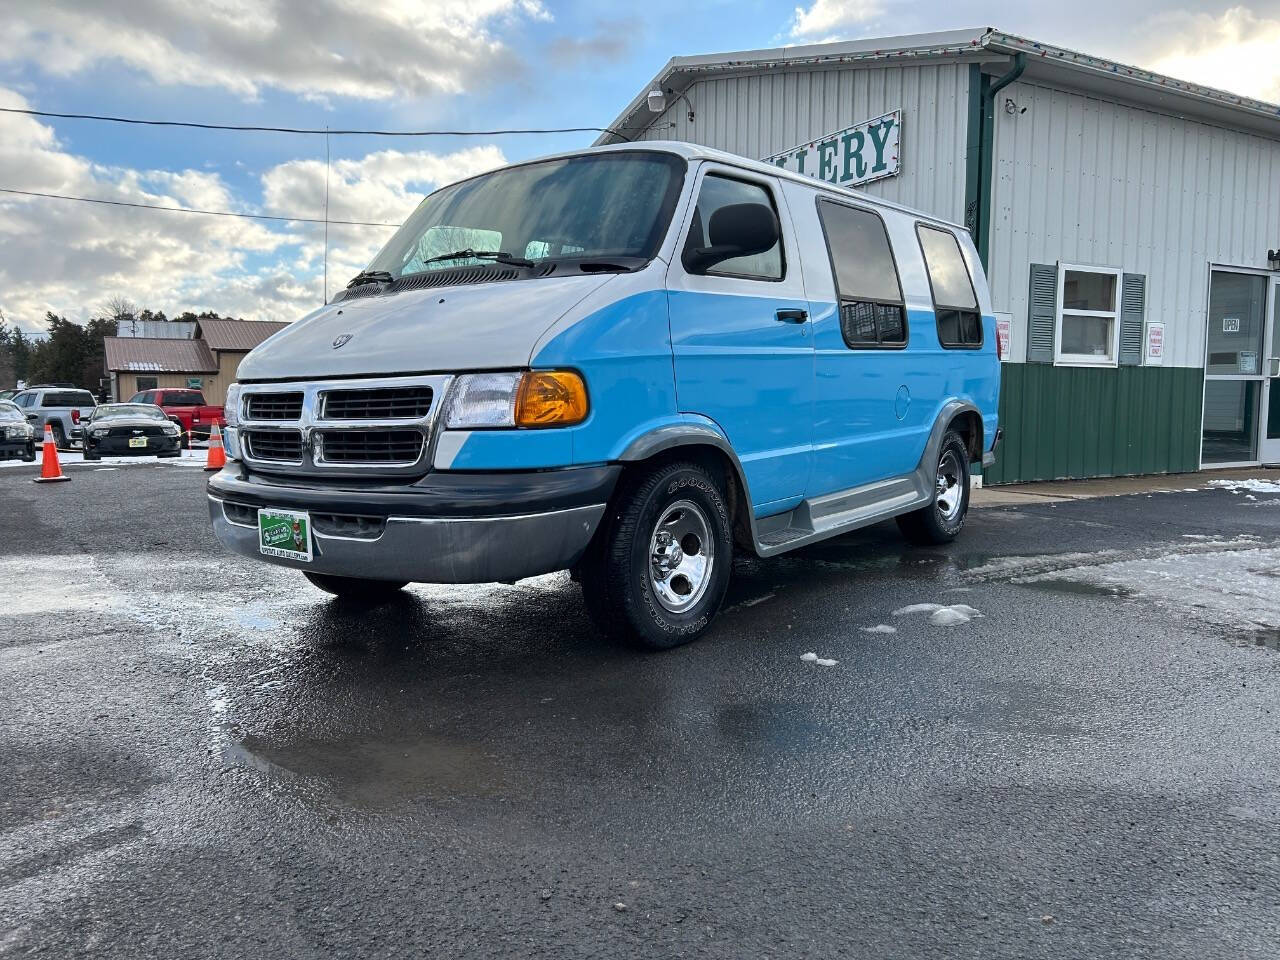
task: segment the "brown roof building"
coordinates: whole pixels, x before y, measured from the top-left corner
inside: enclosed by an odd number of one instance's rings
[[[193,339],[104,337],[105,364],[112,383],[112,396],[124,401],[141,391],[160,388],[193,388],[202,390],[208,404],[223,404],[227,386],[234,381],[238,365],[248,351],[288,324],[274,322],[213,319],[200,319],[196,325]]]

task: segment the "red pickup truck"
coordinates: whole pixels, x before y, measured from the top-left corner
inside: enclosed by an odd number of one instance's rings
[[[207,440],[215,423],[225,429],[224,407],[207,405],[201,391],[188,388],[162,388],[138,392],[128,402],[154,404],[160,406],[169,418],[183,429],[182,445],[188,448],[192,439]]]

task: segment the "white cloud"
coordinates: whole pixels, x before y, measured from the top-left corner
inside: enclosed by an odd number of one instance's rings
[[[1145,60],[1150,69],[1182,79],[1273,102],[1280,102],[1280,19],[1261,17],[1239,5],[1217,16],[1205,13],[1167,15],[1156,20],[1158,47]]]
[[[790,31],[792,37],[806,39],[825,38],[834,32],[864,25],[885,12],[882,3],[877,0],[815,0],[808,8],[796,7]]]
[[[0,310],[26,330],[41,327],[46,309],[82,321],[114,294],[169,313],[205,309],[258,319],[293,320],[320,303],[323,246],[321,225],[264,223],[249,220],[141,210],[0,194]],[[148,170],[102,166],[64,149],[50,127],[24,115],[0,115],[0,183],[12,188],[140,203],[253,212],[215,172],[206,170]],[[330,179],[330,218],[400,223],[429,189],[506,162],[497,146],[480,146],[449,153],[383,151],[335,162]],[[324,163],[310,159],[284,162],[262,175],[265,213],[319,217],[323,212]],[[330,289],[336,289],[362,267],[393,232],[389,229],[330,226]],[[17,93],[0,87],[0,106],[27,107],[27,102]]]
[[[496,36],[493,29],[521,21],[550,18],[538,0],[391,0],[369,4],[354,0],[136,0],[107,4],[97,0],[0,0],[0,21],[6,25],[0,60],[29,61],[50,73],[67,77],[104,62],[120,63],[144,73],[156,83],[220,87],[251,99],[263,88],[275,88],[314,98],[335,95],[369,99],[458,92],[506,77],[520,68],[520,57]]]

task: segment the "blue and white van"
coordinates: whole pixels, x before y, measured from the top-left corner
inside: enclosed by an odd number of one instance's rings
[[[596,148],[507,167],[442,188],[426,198],[371,263],[330,303],[271,337],[245,357],[226,402],[228,464],[207,485],[211,517],[219,540],[239,553],[301,570],[320,589],[366,603],[387,597],[409,582],[507,582],[567,568],[581,582],[588,610],[601,627],[657,649],[684,643],[706,630],[726,592],[735,548],[768,557],[892,517],[913,542],[947,543],[966,522],[971,464],[994,459],[1000,371],[988,287],[976,251],[963,227],[758,162],[686,144],[654,142]]]

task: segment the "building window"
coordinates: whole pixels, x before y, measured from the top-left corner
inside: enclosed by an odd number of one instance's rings
[[[904,347],[908,336],[902,293],[895,263],[884,223],[878,214],[822,199],[817,205],[837,288],[841,331],[846,344],[851,348]]]
[[[139,376],[135,378],[136,380],[136,388],[139,392],[156,389],[158,386],[158,378],[154,377],[149,377]]]
[[[970,274],[954,234],[939,228],[917,223],[917,233],[925,261],[933,298],[939,341],[944,348],[957,349],[976,349],[982,347],[983,339],[981,316]]]
[[[1058,295],[1056,310],[1055,362],[1062,365],[1116,366],[1119,334],[1118,301],[1122,272],[1117,268],[1071,265],[1063,263],[1058,266]]]

